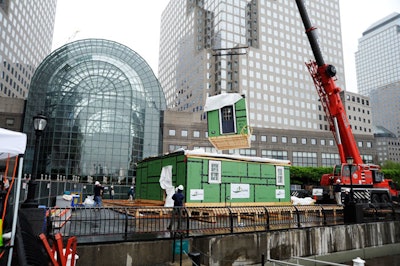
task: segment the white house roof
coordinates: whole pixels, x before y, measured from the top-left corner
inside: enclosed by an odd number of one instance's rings
[[[229,154],[211,153],[206,152],[202,149],[198,149],[196,150],[185,150],[185,155],[193,157],[199,157],[218,158],[222,158],[233,160],[243,161],[254,162],[260,162],[272,164],[283,165],[291,165],[291,162],[288,160],[283,160],[267,158],[255,157],[251,156],[233,155]]]
[[[223,93],[225,94],[221,94],[213,96],[207,98],[205,103],[204,110],[205,112],[220,109],[225,106],[232,105],[238,101],[243,98],[243,96],[237,93]]]

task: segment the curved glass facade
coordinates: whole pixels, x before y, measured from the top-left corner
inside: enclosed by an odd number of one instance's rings
[[[159,83],[151,69],[142,57],[127,47],[112,41],[100,39],[86,39],[67,44],[51,53],[40,65],[32,78],[25,115],[24,130],[28,135],[28,143],[25,164],[30,170],[32,165],[35,135],[33,128],[32,117],[39,113],[45,114],[48,118],[48,125],[41,139],[38,167],[38,173],[49,174],[53,177],[60,175],[69,177],[73,175],[84,176],[132,177],[135,162],[149,156],[158,155],[162,149],[160,123],[165,105],[165,98]]]

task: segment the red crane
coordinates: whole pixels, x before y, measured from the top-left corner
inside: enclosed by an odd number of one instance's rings
[[[352,199],[361,202],[389,202],[391,197],[398,197],[398,192],[395,188],[391,180],[385,180],[379,166],[372,164],[365,164],[363,161],[359,151],[344,107],[340,95],[341,89],[336,84],[336,67],[325,63],[323,58],[315,32],[316,28],[312,26],[305,6],[303,0],[295,0],[305,28],[305,31],[316,61],[311,61],[306,64],[311,75],[325,113],[338,148],[341,164],[334,167],[333,174],[324,175],[321,179],[321,186],[328,186],[340,179],[341,183],[345,185],[350,186],[351,190],[350,194]],[[363,192],[356,195],[357,192]]]

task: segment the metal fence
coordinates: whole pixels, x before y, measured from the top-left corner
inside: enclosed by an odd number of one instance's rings
[[[92,196],[94,193],[94,183],[85,183],[77,182],[80,180],[65,180],[67,179],[59,180],[41,179],[37,179],[36,182],[37,183],[35,197],[39,204],[49,207],[52,207],[56,205],[57,198],[68,192],[79,195],[81,202],[85,200],[87,196]],[[131,185],[127,184],[109,183],[101,183],[105,187],[104,194],[103,198],[108,199],[110,198],[109,191],[110,186],[113,185],[115,194],[114,197],[116,199],[128,199],[127,193]],[[22,202],[26,199],[27,195],[28,181],[30,180],[26,179],[23,179],[22,192],[19,201]]]
[[[299,228],[339,224],[343,224],[343,207],[335,205],[313,205],[307,206],[223,207],[185,207],[178,210],[165,207],[113,207],[91,208],[83,207],[61,208],[47,208],[47,234],[52,235],[60,232],[65,236],[76,236],[79,243],[138,240],[169,238],[178,233],[187,236],[214,235]]]
[[[51,201],[55,201],[56,196],[68,191],[79,194],[79,204],[89,195],[93,195],[93,184],[88,183],[84,184],[70,181],[39,180],[37,188],[39,202],[46,207],[46,217],[38,217],[38,223],[45,218],[46,224],[43,231],[49,235],[53,235],[59,232],[66,236],[77,236],[80,243],[113,241],[146,240],[164,238],[169,238],[177,233],[187,236],[214,235],[287,229],[344,224],[344,210],[342,206],[334,205],[261,206],[231,207],[184,207],[175,216],[173,208],[161,207],[104,207],[100,208],[84,207],[80,204],[76,206],[60,207],[48,207],[55,206]],[[400,220],[400,205],[385,204],[377,205],[368,204],[363,207],[363,222],[370,222],[392,220]],[[115,184],[114,187],[116,199],[126,198],[129,185]],[[106,193],[105,198],[110,197]]]

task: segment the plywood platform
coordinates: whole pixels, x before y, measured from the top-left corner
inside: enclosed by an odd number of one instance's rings
[[[108,199],[104,199],[103,201],[103,205],[106,207],[141,207],[150,206],[148,207],[155,206],[164,206],[164,202],[162,201],[148,200],[129,200],[113,199],[115,200]]]
[[[250,139],[251,135],[249,134],[237,134],[235,135],[228,135],[213,137],[209,137],[209,140],[214,147],[219,150],[239,149],[240,148],[249,148],[251,147],[251,143]]]

